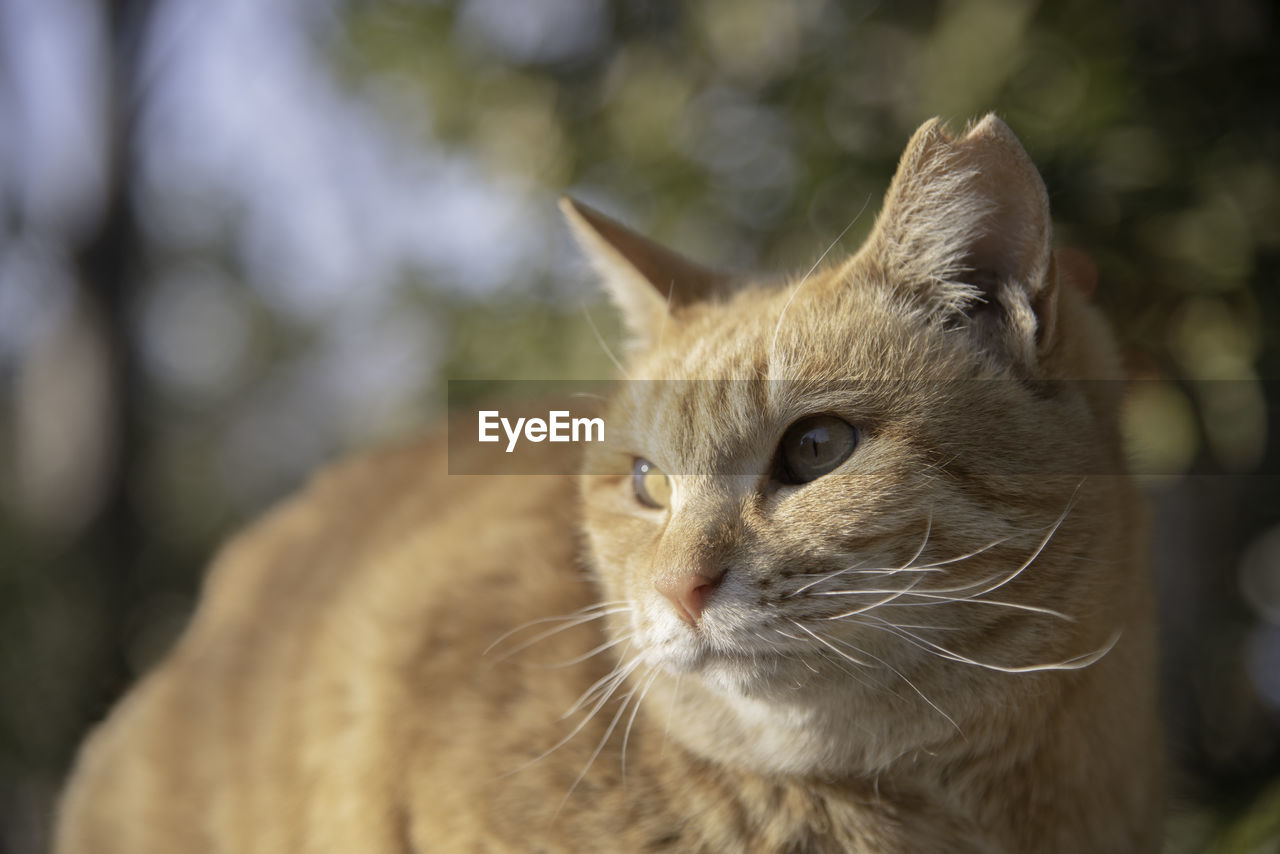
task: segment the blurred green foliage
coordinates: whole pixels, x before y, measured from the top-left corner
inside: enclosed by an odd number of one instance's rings
[[[119,576],[102,573],[104,541],[36,523],[21,513],[0,516],[0,676],[0,853],[40,838],[54,788],[85,728],[166,648],[192,607],[205,561],[222,535],[298,484],[302,471],[347,446],[419,426],[440,411],[446,381],[609,377],[617,323],[603,303],[581,304],[585,290],[554,207],[557,194],[573,193],[700,260],[732,269],[806,269],[834,239],[851,252],[867,232],[903,145],[920,122],[937,114],[956,126],[995,109],[1020,136],[1049,185],[1058,244],[1083,250],[1098,270],[1097,301],[1114,320],[1135,386],[1127,428],[1147,468],[1174,474],[1148,481],[1155,511],[1155,560],[1165,617],[1166,684],[1181,813],[1171,825],[1169,851],[1275,851],[1280,723],[1280,605],[1237,579],[1280,578],[1280,549],[1265,545],[1280,519],[1277,458],[1280,400],[1280,56],[1275,9],[1268,2],[959,0],[891,3],[868,0],[634,0],[338,0],[336,17],[314,31],[345,93],[414,147],[450,153],[523,198],[529,218],[492,241],[538,236],[518,276],[495,291],[412,270],[363,316],[283,311],[245,263],[234,209],[216,241],[192,246],[151,224],[143,235],[135,329],[172,362],[193,342],[163,330],[214,328],[224,350],[211,379],[147,367],[135,401],[141,438],[126,484],[139,530]],[[382,342],[405,340],[436,349],[394,348],[356,388],[394,373],[397,383],[373,406],[334,396],[320,381]],[[174,270],[199,272],[197,287],[167,280]],[[138,192],[139,218],[164,220]],[[458,228],[486,233],[488,222],[461,222]]]
[[[699,259],[738,269],[803,269],[854,220],[840,246],[852,250],[865,235],[905,140],[921,121],[938,114],[956,126],[994,109],[1014,128],[1043,172],[1050,191],[1059,245],[1082,249],[1098,275],[1096,299],[1116,323],[1134,386],[1126,425],[1138,466],[1150,471],[1253,474],[1207,490],[1170,477],[1147,478],[1160,514],[1186,499],[1204,529],[1191,550],[1157,517],[1157,551],[1175,675],[1169,678],[1179,801],[1191,804],[1171,826],[1170,850],[1262,851],[1280,844],[1274,817],[1274,787],[1251,808],[1255,781],[1275,773],[1277,706],[1264,703],[1240,660],[1260,631],[1230,581],[1187,581],[1220,573],[1227,578],[1244,544],[1280,519],[1276,485],[1277,386],[1265,381],[1280,376],[1280,298],[1273,284],[1280,269],[1280,69],[1273,11],[1262,3],[1040,2],[1003,0],[926,3],[702,0],[688,3],[534,3],[540,9],[575,7],[589,33],[558,42],[553,31],[520,40],[520,21],[475,15],[498,4],[353,3],[332,54],[351,87],[396,91],[387,118],[434,142],[478,158],[494,173],[517,176],[535,196],[568,191],[602,203],[623,219]],[[482,328],[469,325],[453,346],[498,376],[513,375],[518,363],[494,361]],[[547,342],[582,324],[566,313],[560,332],[539,317]],[[1199,591],[1212,603],[1206,616],[1177,603]],[[517,305],[497,300],[513,327],[524,317]],[[1197,631],[1217,639],[1195,653]]]
[[[1052,196],[1059,244],[1085,248],[1100,271],[1099,301],[1115,316],[1136,376],[1256,382],[1275,366],[1277,300],[1269,288],[1280,243],[1280,174],[1276,164],[1278,75],[1269,10],[1261,4],[1041,3],[1017,0],[898,4],[705,0],[691,3],[533,3],[529,9],[554,12],[588,33],[557,42],[555,32],[522,33],[523,17],[501,15],[499,3],[352,3],[334,57],[353,87],[396,92],[389,118],[424,138],[467,152],[494,173],[517,176],[533,187],[600,197],[644,230],[696,256],[732,267],[786,269],[808,264],[861,211],[843,245],[855,248],[867,229],[902,145],[920,121],[937,114],[957,125],[994,109],[1014,127],[1045,174]],[[1253,471],[1260,465],[1269,429],[1262,391],[1257,387],[1228,401],[1200,398],[1160,414],[1183,413],[1168,429],[1196,437],[1175,447],[1184,458],[1159,461],[1167,468],[1190,469],[1203,453],[1211,469]],[[1195,390],[1174,385],[1165,396],[1196,396]]]

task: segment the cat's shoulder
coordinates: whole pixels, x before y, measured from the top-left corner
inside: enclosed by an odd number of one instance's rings
[[[395,777],[397,766],[387,758],[413,752],[394,726],[385,732],[363,730],[438,701],[438,684],[467,684],[492,641],[520,621],[580,607],[591,599],[578,562],[573,520],[577,497],[574,476],[450,476],[445,429],[350,457],[327,467],[224,545],[210,566],[193,621],[170,652],[91,735],[62,805],[64,830],[58,851],[84,850],[90,837],[121,839],[121,851],[191,850],[209,816],[222,816],[211,833],[253,846],[246,802],[292,817],[300,791],[340,815],[344,804],[371,805],[387,794],[375,788],[359,797],[314,782],[366,775],[379,780]],[[120,821],[149,810],[149,831],[125,831]],[[300,850],[284,841],[260,850]],[[281,834],[302,826],[280,819]]]
[[[565,532],[570,527],[577,496],[572,475],[450,475],[448,429],[441,429],[355,454],[319,470],[303,487],[228,540],[213,561],[205,583],[200,620],[243,619],[255,612],[252,602],[268,603],[331,583],[331,576],[340,576],[344,585],[359,584],[358,576],[383,572],[385,564],[409,555],[423,560],[423,567],[491,563],[495,552],[512,546],[516,534]],[[493,529],[483,526],[497,518],[505,523]],[[561,470],[572,471],[574,462],[567,460]]]

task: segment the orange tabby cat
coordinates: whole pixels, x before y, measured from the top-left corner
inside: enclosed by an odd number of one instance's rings
[[[956,138],[931,121],[912,138],[873,232],[857,255],[810,275],[770,284],[701,270],[583,206],[566,202],[566,214],[623,313],[630,335],[628,376],[657,382],[624,383],[605,414],[611,441],[588,452],[584,476],[448,477],[441,439],[381,452],[336,468],[231,543],[216,561],[194,622],[168,659],[128,696],[86,745],[61,807],[58,852],[423,852],[428,851],[1129,852],[1157,847],[1161,815],[1151,613],[1140,507],[1121,469],[1113,344],[1101,320],[1074,290],[1057,286],[1045,186],[1006,125],[989,116]]]

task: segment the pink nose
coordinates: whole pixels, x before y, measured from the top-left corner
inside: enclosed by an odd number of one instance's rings
[[[707,595],[713,591],[723,576],[723,571],[706,571],[677,570],[659,575],[655,581],[655,588],[670,601],[678,616],[692,627],[700,618],[704,608]]]

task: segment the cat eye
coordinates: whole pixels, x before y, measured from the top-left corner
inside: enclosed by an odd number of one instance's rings
[[[638,500],[647,506],[655,508],[666,508],[669,504],[671,493],[671,486],[667,475],[647,460],[638,457],[634,463],[632,480],[635,494]]]
[[[783,481],[795,484],[807,483],[832,471],[850,457],[858,442],[858,434],[855,428],[841,419],[830,415],[819,415],[805,418],[794,423],[785,431],[779,446],[779,462]]]

